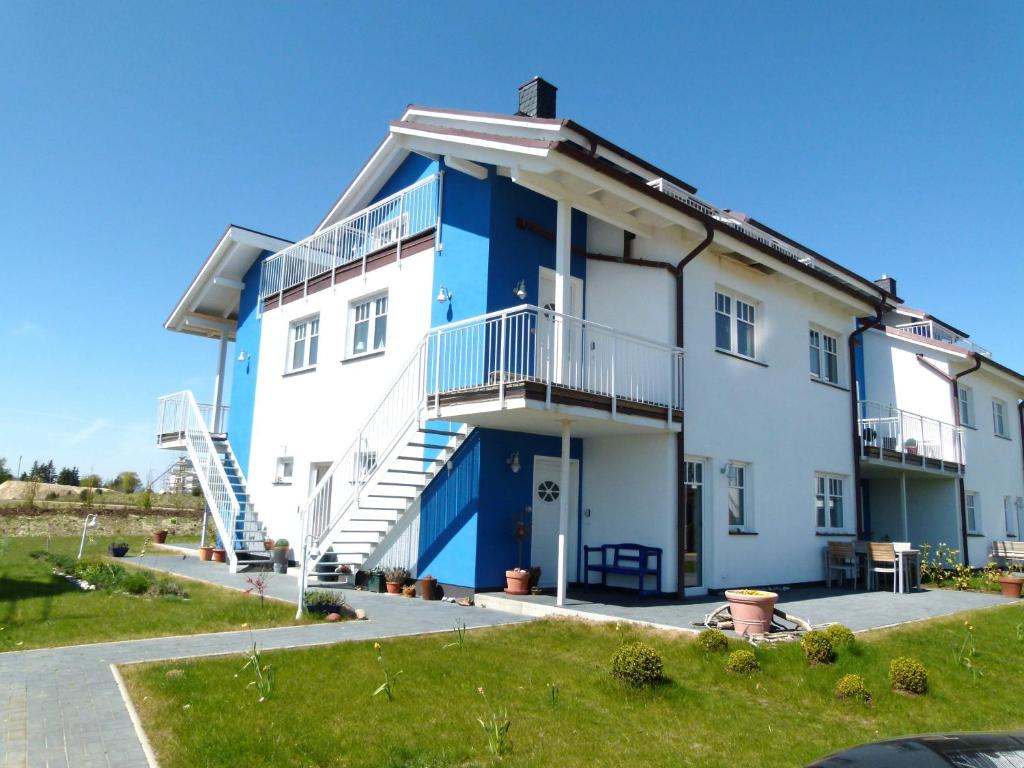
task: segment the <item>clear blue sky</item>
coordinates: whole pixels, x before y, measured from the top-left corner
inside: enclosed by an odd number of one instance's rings
[[[215,367],[215,343],[163,331],[161,323],[229,221],[292,239],[308,234],[408,102],[513,112],[517,85],[539,73],[559,86],[559,111],[695,184],[707,200],[744,211],[869,277],[893,273],[906,300],[968,331],[1005,363],[1024,370],[1020,292],[1024,282],[1020,231],[1024,200],[1024,4],[1019,2],[729,3],[363,3],[72,3],[0,1],[0,282],[0,456],[53,459],[107,475],[129,467],[144,475],[172,458],[151,447],[157,395],[188,387],[208,399]]]

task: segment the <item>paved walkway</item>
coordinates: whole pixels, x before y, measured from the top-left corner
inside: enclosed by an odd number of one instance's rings
[[[261,649],[281,649],[451,630],[456,622],[465,622],[468,629],[518,622],[525,618],[491,610],[345,590],[351,605],[365,609],[369,620],[246,631],[148,639],[6,653],[0,653],[0,768],[145,768],[148,763],[109,665],[242,652],[255,640]],[[229,574],[226,566],[173,557],[161,556],[134,559],[156,568],[244,590],[246,574]],[[272,576],[268,594],[293,599],[297,582],[291,576]]]

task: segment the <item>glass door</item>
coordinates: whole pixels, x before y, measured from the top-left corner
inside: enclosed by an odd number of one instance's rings
[[[683,532],[684,587],[697,587],[702,585],[702,523],[704,499],[704,462],[700,460],[691,461],[687,460],[685,464],[685,471],[682,490],[684,494],[685,508],[685,528]]]

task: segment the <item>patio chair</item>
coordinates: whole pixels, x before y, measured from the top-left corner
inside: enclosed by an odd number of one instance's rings
[[[842,579],[852,578],[854,591],[856,590],[859,570],[859,566],[854,544],[850,542],[843,542],[829,541],[826,550],[826,583],[828,588],[832,588],[832,576],[834,572],[839,574]]]
[[[920,589],[921,583],[921,572],[920,568],[921,564],[919,552],[915,551],[904,557],[904,575],[906,579],[907,588],[910,589],[911,579],[913,577],[914,588]],[[906,552],[912,550],[912,546],[911,542],[893,542],[894,553]]]
[[[873,589],[877,578],[874,574],[891,574],[893,583],[893,591],[898,592],[897,578],[898,568],[894,545],[890,543],[884,543],[868,542],[868,588]]]

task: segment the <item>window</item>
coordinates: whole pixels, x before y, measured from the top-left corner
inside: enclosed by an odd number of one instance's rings
[[[317,362],[318,353],[319,317],[315,316],[291,324],[289,334],[289,346],[288,371],[297,371],[315,367]]]
[[[821,331],[812,328],[809,333],[810,372],[812,377],[835,384],[839,382],[839,371],[838,338]]]
[[[1008,537],[1016,538],[1018,536],[1017,513],[1013,497],[1009,496],[1004,496],[1004,509],[1006,533]]]
[[[727,465],[728,493],[728,523],[730,527],[744,529],[748,528],[748,511],[746,487],[747,479],[747,468],[739,464],[731,463]]]
[[[998,399],[993,399],[992,404],[993,423],[994,433],[999,436],[1009,438],[1009,435],[1006,416],[1006,403]]]
[[[981,529],[979,523],[979,513],[978,494],[974,492],[967,492],[965,495],[965,513],[968,533],[975,534],[981,534]]]
[[[715,320],[716,348],[751,358],[755,358],[756,318],[756,308],[753,304],[720,292],[716,292],[716,315]]]
[[[274,483],[279,484],[291,484],[293,475],[294,462],[293,457],[279,457],[277,460]]]
[[[816,525],[820,529],[840,530],[844,528],[843,487],[843,479],[840,477],[822,474],[816,474],[815,479],[816,507]]]
[[[971,388],[963,385],[958,385],[958,401],[960,424],[966,426],[975,426],[974,421],[973,394]]]
[[[351,306],[351,321],[352,333],[351,356],[358,356],[384,350],[386,343],[388,300],[388,294],[384,294],[355,302]]]

